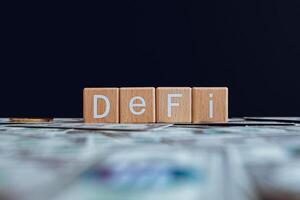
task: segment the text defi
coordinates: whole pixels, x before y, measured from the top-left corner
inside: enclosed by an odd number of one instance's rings
[[[225,87],[162,87],[155,88],[151,87],[136,87],[128,88],[84,88],[84,119],[86,123],[152,123],[156,122],[175,123],[225,123],[228,119],[228,89]]]

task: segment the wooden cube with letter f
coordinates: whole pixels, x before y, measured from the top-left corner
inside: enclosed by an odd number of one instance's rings
[[[157,118],[157,122],[176,123],[190,123],[192,114],[191,115],[192,110],[191,107],[192,103],[191,96],[191,88],[189,87],[159,87],[156,89],[156,93],[157,113],[156,111]]]
[[[119,89],[117,88],[85,88],[84,91],[83,107],[84,113],[83,112],[84,117],[84,121],[87,123],[118,123],[119,121]]]

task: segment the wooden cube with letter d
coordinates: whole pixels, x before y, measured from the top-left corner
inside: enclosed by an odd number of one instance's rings
[[[119,89],[117,88],[85,88],[84,90],[83,109],[84,121],[87,123],[118,123],[119,121]]]

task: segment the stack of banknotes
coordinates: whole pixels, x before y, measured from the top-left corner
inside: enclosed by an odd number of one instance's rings
[[[47,122],[31,122],[14,121],[2,118],[0,122],[0,200],[118,200],[171,200],[175,199],[196,200],[204,199],[221,200],[247,200],[270,199],[279,200],[300,199],[300,118],[254,118],[232,119],[226,124],[84,124],[82,119],[54,119]]]

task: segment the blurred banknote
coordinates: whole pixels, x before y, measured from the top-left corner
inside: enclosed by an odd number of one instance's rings
[[[14,127],[18,127],[39,128],[52,128],[67,129],[71,129],[92,130],[109,130],[128,131],[144,131],[155,130],[165,128],[171,126],[171,124],[161,124],[157,123],[149,124],[117,124],[99,123],[95,124],[77,123],[59,123],[53,122],[55,123],[49,123],[29,124],[19,124],[9,125],[7,126]]]

